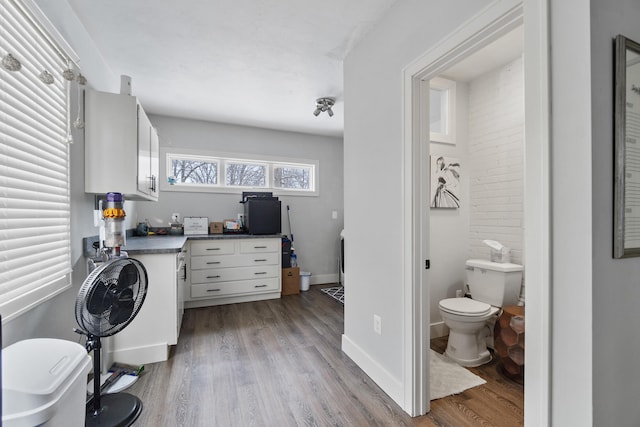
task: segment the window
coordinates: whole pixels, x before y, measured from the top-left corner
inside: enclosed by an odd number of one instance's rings
[[[318,165],[316,161],[304,160],[274,159],[256,155],[251,158],[242,158],[237,155],[222,155],[216,154],[206,155],[188,150],[179,153],[175,152],[169,152],[163,149],[163,153],[166,159],[166,181],[162,182],[161,190],[166,191],[199,191],[206,192],[239,193],[248,189],[268,190],[281,194],[318,195],[317,178]]]
[[[0,56],[4,58],[9,54],[20,62],[22,68],[12,71],[0,66],[0,183],[0,290],[0,311],[4,323],[71,286],[69,166],[68,128],[67,111],[68,100],[62,72],[67,68],[70,60],[55,42],[56,36],[49,34],[43,21],[33,13],[40,11],[27,1],[0,1]],[[45,84],[38,76],[46,69],[53,77],[53,83]]]
[[[455,144],[455,112],[456,82],[442,78],[434,78],[429,81],[430,87],[429,105],[430,125],[430,140],[433,142],[439,142]]]

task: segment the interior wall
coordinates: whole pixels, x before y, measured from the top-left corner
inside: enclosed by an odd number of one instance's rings
[[[468,150],[468,84],[464,82],[456,82],[456,108],[455,115],[456,137],[455,144],[430,142],[430,156],[435,157],[441,156],[457,158],[461,164],[460,188],[461,206],[456,209],[444,209],[430,208],[429,242],[430,248],[431,269],[429,279],[431,301],[430,302],[431,309],[430,313],[432,338],[445,335],[447,331],[442,326],[442,320],[439,310],[439,300],[456,296],[456,290],[463,290],[466,277],[464,263],[468,257],[469,237],[470,187],[470,172]]]
[[[282,207],[282,233],[290,235],[286,206],[290,207],[291,226],[294,236],[294,245],[301,270],[312,272],[311,283],[336,283],[338,278],[339,234],[343,226],[343,146],[341,138],[296,133],[154,115],[150,115],[151,123],[157,128],[161,148],[193,149],[206,151],[253,155],[264,155],[287,158],[317,160],[319,164],[319,196],[297,196],[279,195]],[[165,191],[161,189],[158,202],[138,202],[138,221],[149,219],[152,226],[167,226],[173,212],[180,213],[182,219],[186,216],[197,216],[208,217],[210,222],[236,218],[238,213],[243,213],[240,192],[236,194],[203,193]],[[160,158],[160,180],[166,183],[165,159]],[[332,219],[332,211],[337,211],[338,219]]]
[[[640,312],[637,308],[637,303],[640,299],[640,258],[613,259],[613,146],[613,39],[619,34],[640,43],[640,3],[634,0],[591,0],[591,62],[592,118],[593,144],[591,148],[593,175],[592,195],[593,201],[593,297],[593,425],[640,426],[640,408],[634,396],[640,383],[640,371],[635,369],[640,351]]]
[[[490,1],[462,0],[454,2],[425,2],[417,0],[398,0],[388,13],[345,58],[345,124],[344,151],[345,173],[345,239],[347,285],[345,289],[345,332],[343,338],[343,349],[383,390],[404,407],[404,375],[405,364],[403,285],[404,259],[403,225],[405,208],[402,193],[404,186],[403,117],[402,69],[487,5]],[[381,317],[381,334],[374,333],[373,314]]]

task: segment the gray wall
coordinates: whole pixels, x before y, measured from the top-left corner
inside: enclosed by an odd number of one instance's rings
[[[150,115],[151,122],[158,130],[161,148],[196,149],[206,151],[253,155],[266,155],[286,158],[319,160],[319,196],[278,196],[282,203],[282,233],[290,235],[286,206],[290,205],[291,226],[295,239],[295,247],[301,270],[312,272],[311,283],[329,283],[338,281],[339,234],[343,224],[343,150],[342,139],[338,138],[272,130],[193,120]],[[138,220],[148,218],[154,226],[166,226],[173,212],[180,213],[181,217],[190,216],[205,216],[212,222],[235,217],[243,211],[240,191],[236,194],[204,193],[161,191],[158,202],[138,202]],[[167,180],[164,168],[165,160],[161,158],[161,180]],[[332,211],[337,211],[338,219],[332,219]]]
[[[618,33],[640,43],[640,4],[635,0],[591,0],[591,23],[592,121],[593,143],[592,147],[593,163],[593,241],[599,243],[594,245],[593,254],[593,343],[594,425],[640,426],[640,408],[637,397],[640,374],[637,364],[640,353],[640,312],[637,305],[640,300],[640,260],[636,258],[617,260],[612,258],[613,236],[613,117],[613,100],[612,96],[613,74],[612,59],[613,55],[612,40]]]

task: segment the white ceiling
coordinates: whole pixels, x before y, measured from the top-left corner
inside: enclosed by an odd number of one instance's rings
[[[68,0],[112,70],[117,75],[125,74],[132,77],[132,93],[139,97],[146,111],[150,113],[341,137],[343,129],[343,82],[342,61],[351,48],[372,28],[396,0],[325,0],[313,2],[304,0],[199,0],[177,1],[171,0],[116,0],[102,1]],[[326,113],[313,117],[316,97],[336,97],[335,115],[330,119]]]

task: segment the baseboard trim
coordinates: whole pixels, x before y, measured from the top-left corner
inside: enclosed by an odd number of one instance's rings
[[[311,285],[320,284],[327,284],[334,283],[338,284],[339,278],[338,274],[328,274],[314,275],[312,274],[310,278],[310,283]]]
[[[438,338],[446,336],[448,336],[449,332],[449,330],[442,320],[439,322],[431,323],[430,326],[430,337],[431,339]]]
[[[404,389],[403,385],[398,379],[393,376],[376,361],[372,358],[356,344],[343,334],[342,337],[342,351],[349,357],[388,395],[401,407],[404,407]]]

